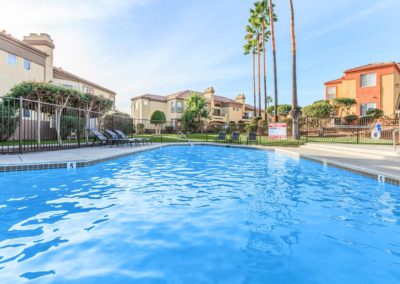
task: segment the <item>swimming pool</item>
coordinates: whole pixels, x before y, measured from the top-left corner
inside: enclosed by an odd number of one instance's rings
[[[400,279],[400,192],[398,187],[305,160],[297,160],[285,155],[272,152],[207,146],[178,146],[157,149],[89,167],[72,170],[63,169],[29,172],[0,173],[0,283],[255,283],[394,283]]]

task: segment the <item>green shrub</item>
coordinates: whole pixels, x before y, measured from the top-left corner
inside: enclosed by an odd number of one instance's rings
[[[165,129],[166,133],[173,133],[174,131],[174,126],[166,126]]]
[[[145,129],[145,127],[143,123],[138,123],[138,125],[137,123],[135,127],[136,131],[136,134],[143,134]]]
[[[349,124],[350,124],[357,120],[358,118],[358,116],[356,115],[349,115],[344,118],[346,123]]]
[[[9,104],[5,104],[2,102],[0,102],[0,141],[3,142],[8,140],[13,134],[17,128],[19,123],[18,109],[13,105]]]
[[[114,114],[110,114],[105,116],[103,122],[104,126],[102,126],[106,129],[115,130],[120,130],[126,134],[128,135],[132,134],[134,129],[133,120],[130,116],[130,115],[125,113],[119,112],[115,112]]]
[[[379,118],[383,117],[384,113],[382,110],[378,109],[368,109],[366,113],[368,115],[366,116],[371,116],[375,118]]]

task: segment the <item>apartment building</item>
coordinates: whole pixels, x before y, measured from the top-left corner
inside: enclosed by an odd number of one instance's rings
[[[211,87],[202,92],[187,90],[164,96],[149,94],[139,96],[131,98],[131,116],[137,121],[144,121],[149,120],[152,113],[157,110],[164,112],[167,120],[176,126],[180,122],[182,114],[185,108],[185,101],[187,97],[194,93],[200,94],[202,96],[206,99],[210,112],[209,122],[214,123],[245,122],[243,123],[250,122],[253,117],[254,107],[250,105],[246,104],[246,100],[245,95],[242,94],[237,96],[235,100],[221,96],[215,95],[215,89]]]
[[[53,65],[55,44],[49,35],[44,33],[38,34],[32,33],[28,36],[25,36],[22,41],[15,38],[1,30],[0,35],[0,96],[5,95],[15,85],[25,81],[44,82],[51,83],[78,90],[82,92],[92,94],[110,99],[115,103],[115,92],[90,81],[68,72]]]
[[[354,98],[358,104],[352,109],[352,114],[360,116],[365,116],[368,109],[379,109],[383,110],[384,114],[389,117],[395,117],[400,109],[400,63],[391,62],[387,63],[376,63],[350,69],[345,71],[341,78],[331,81],[325,83],[325,99],[330,100],[341,97]]]

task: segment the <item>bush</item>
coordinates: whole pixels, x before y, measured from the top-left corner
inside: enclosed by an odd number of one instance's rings
[[[330,117],[333,111],[333,108],[328,101],[320,100],[322,101],[317,101],[310,105],[306,106],[302,108],[302,112],[303,116],[307,117],[326,118]]]
[[[366,116],[371,116],[375,118],[379,118],[383,117],[384,113],[382,110],[378,109],[368,109],[366,113],[368,115]]]
[[[61,117],[61,124],[60,131],[62,139],[68,139],[66,138],[76,139],[78,134],[78,116],[64,115],[62,116]],[[79,119],[81,135],[84,131],[85,127],[85,122],[83,118]]]
[[[15,106],[13,106],[0,102],[0,141],[3,142],[8,140],[13,134],[17,128],[18,126],[19,119],[17,109]]]
[[[126,134],[129,135],[133,133],[134,129],[133,120],[130,116],[130,115],[125,113],[119,112],[115,112],[114,114],[110,114],[105,116],[103,121],[104,125],[102,126],[106,129],[115,130],[120,130]]]
[[[356,115],[349,115],[344,118],[346,123],[346,124],[350,124],[357,120],[358,118],[358,116]]]
[[[166,121],[166,117],[164,113],[164,112],[157,110],[151,114],[150,121],[151,124],[159,125],[160,124],[164,124]]]
[[[360,125],[365,126],[370,125],[373,121],[374,123],[375,118],[372,116],[366,115],[368,116],[364,116],[360,118],[359,123]]]
[[[174,126],[166,126],[165,129],[166,133],[173,133],[174,131]]]
[[[138,123],[138,125],[137,123],[135,127],[136,131],[136,134],[143,134],[145,129],[145,127],[143,123]]]

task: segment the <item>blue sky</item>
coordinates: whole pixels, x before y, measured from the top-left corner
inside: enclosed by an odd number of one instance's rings
[[[45,32],[51,35],[56,44],[55,65],[112,89],[118,93],[117,106],[120,110],[129,111],[131,97],[147,93],[164,95],[187,89],[202,91],[212,85],[218,94],[233,98],[240,93],[245,93],[251,104],[252,90],[252,72],[251,57],[243,55],[244,31],[252,1],[248,0],[72,0],[0,0],[0,28],[19,38],[31,32]],[[331,1],[309,0],[295,0],[298,59],[298,91],[300,104],[305,105],[322,98],[324,94],[323,82],[340,77],[345,69],[374,62],[389,61],[399,61],[400,39],[397,22],[400,0],[339,0]],[[291,92],[291,51],[288,0],[275,0],[279,21],[276,25],[280,104],[290,102]],[[268,53],[268,93],[273,94],[271,57]]]

